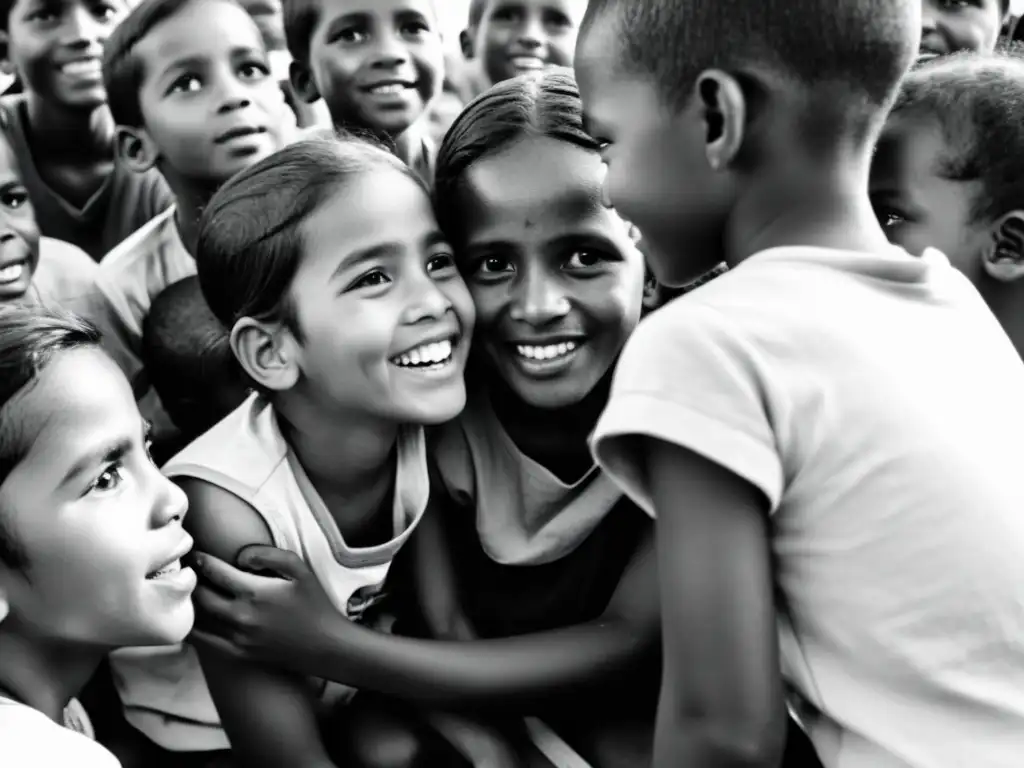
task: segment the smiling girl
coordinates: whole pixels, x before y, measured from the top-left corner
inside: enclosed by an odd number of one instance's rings
[[[474,315],[472,302],[431,210],[429,196],[412,171],[387,151],[352,139],[308,141],[293,145],[243,172],[217,193],[204,214],[198,244],[199,277],[208,306],[230,333],[231,351],[258,392],[163,468],[187,493],[193,512],[191,529],[202,550],[231,561],[248,544],[272,544],[301,556],[329,596],[334,614],[358,620],[378,601],[392,560],[424,515],[429,491],[423,426],[456,417],[465,403],[463,372]],[[201,653],[202,671],[188,646],[119,661],[120,673],[130,680],[121,690],[131,715],[148,720],[148,735],[166,749],[193,752],[232,749],[232,761],[241,766],[330,765],[332,757],[320,736],[318,721],[327,707],[346,700],[353,691],[253,663],[238,663],[212,651]]]

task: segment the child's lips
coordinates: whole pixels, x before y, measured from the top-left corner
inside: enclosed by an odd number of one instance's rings
[[[60,71],[65,75],[76,78],[94,77],[98,78],[102,76],[102,69],[101,60],[96,57],[90,57],[73,60],[65,63],[60,67]]]
[[[6,264],[0,268],[0,286],[4,286],[11,285],[18,282],[23,279],[27,270],[27,262],[23,261]]]

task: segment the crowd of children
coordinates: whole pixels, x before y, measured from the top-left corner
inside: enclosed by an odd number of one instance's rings
[[[1010,17],[1007,0],[471,0],[457,60],[445,51],[433,0],[10,0],[0,7],[0,64],[17,85],[0,99],[0,765],[154,768],[617,768],[662,767],[1013,768],[1024,763],[1024,486],[1016,475],[1024,424],[1024,58],[1000,37]]]

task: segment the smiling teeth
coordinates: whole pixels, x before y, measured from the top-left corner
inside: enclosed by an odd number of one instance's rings
[[[576,350],[578,345],[574,342],[566,342],[562,343],[541,346],[527,345],[517,345],[516,350],[522,356],[534,360],[548,360],[563,357]]]
[[[152,580],[173,574],[181,570],[181,563],[179,559],[174,561],[158,571],[148,576],[147,579]]]
[[[388,84],[376,86],[371,89],[371,92],[375,94],[395,94],[403,92],[407,87],[406,85],[398,83]]]
[[[62,67],[62,71],[67,74],[75,76],[86,74],[97,74],[101,72],[101,62],[97,59],[91,59],[67,63]]]
[[[539,69],[543,68],[544,64],[543,60],[535,57],[514,57],[510,60],[513,66],[520,69]]]
[[[453,345],[451,340],[440,341],[423,345],[392,359],[393,364],[406,367],[417,366],[440,366],[448,363],[453,353]]]
[[[24,263],[16,263],[8,266],[0,270],[0,283],[6,284],[15,282],[22,277],[25,267]]]

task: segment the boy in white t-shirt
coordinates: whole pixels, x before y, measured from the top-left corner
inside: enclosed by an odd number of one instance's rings
[[[4,767],[71,766],[78,768],[117,768],[117,759],[92,739],[91,725],[73,698],[109,652],[121,646],[178,642],[192,629],[195,573],[179,564],[193,542],[180,525],[188,505],[184,494],[160,474],[149,457],[146,431],[127,380],[101,348],[95,328],[77,317],[36,306],[0,307],[0,753]]]
[[[1024,365],[974,287],[935,250],[917,259],[888,244],[870,204],[867,186],[872,146],[919,44],[921,4],[895,0],[786,0],[730,1],[592,0],[581,33],[575,64],[592,133],[604,143],[607,197],[644,232],[658,282],[676,286],[725,257],[731,271],[650,315],[628,341],[592,443],[598,460],[636,501],[656,517],[665,651],[655,766],[774,765],[782,751],[786,689],[826,768],[908,768],[1019,765],[1024,753],[1024,488],[1019,468],[1024,422]]]

